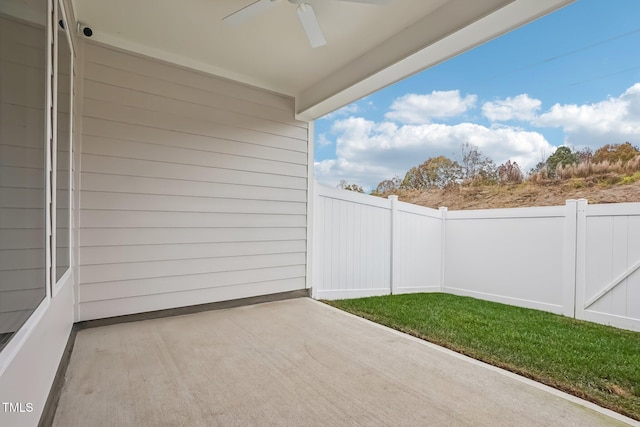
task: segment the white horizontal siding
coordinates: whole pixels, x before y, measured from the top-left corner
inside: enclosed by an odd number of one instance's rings
[[[273,106],[273,97],[261,105],[255,95],[264,95],[263,93],[255,92],[246,95],[244,100],[237,98],[242,93],[238,91],[224,95],[218,92],[210,92],[204,86],[194,87],[189,86],[183,81],[174,81],[164,80],[165,75],[159,74],[155,79],[150,79],[146,76],[115,68],[113,62],[108,65],[94,63],[89,63],[86,68],[95,80],[87,80],[87,86],[100,85],[104,87],[133,88],[140,92],[151,93],[162,91],[166,97],[199,105],[216,108],[230,112],[246,114],[248,107],[253,116],[278,122],[290,124],[306,129],[306,123],[297,121],[291,116],[289,107],[285,104],[290,102],[286,99],[282,99],[282,109]],[[154,70],[147,70],[148,73]]]
[[[90,67],[94,64],[106,66],[115,70],[121,70],[132,76],[138,76],[147,80],[151,79],[155,82],[165,82],[197,89],[209,96],[214,97],[225,103],[232,101],[237,101],[240,109],[256,105],[261,105],[267,108],[284,110],[292,120],[291,110],[291,99],[284,96],[279,96],[253,87],[234,84],[228,80],[212,78],[208,75],[195,71],[188,70],[169,64],[157,61],[150,61],[143,57],[124,55],[115,50],[92,45],[91,52],[87,52],[88,62],[85,66],[86,71],[85,80],[95,79],[96,74],[92,73]],[[118,78],[116,82],[123,85],[124,79]],[[164,89],[161,93],[166,93]]]
[[[119,299],[167,293],[190,291],[214,287],[218,288],[255,283],[273,282],[279,280],[295,280],[304,287],[305,266],[301,265],[296,266],[261,268],[257,268],[249,270],[225,271],[210,273],[199,273],[181,277],[178,282],[173,276],[145,279],[90,283],[82,287],[82,297],[84,301],[98,301],[112,299],[115,294]]]
[[[273,227],[304,227],[306,223],[305,215],[270,214],[262,213],[249,214],[245,213],[193,212],[165,211],[158,212],[150,211],[108,210],[83,210],[80,215],[81,221],[84,225],[83,228],[142,228],[147,227],[160,228],[204,228],[211,227],[215,228],[238,227],[252,228]],[[17,214],[14,218],[6,218],[18,223],[25,220]]]
[[[305,288],[308,124],[294,120],[294,100],[162,63],[87,43],[85,53],[81,163],[79,287],[79,317],[83,320],[252,296]]]
[[[83,142],[83,151],[88,154],[110,157],[122,157],[132,159],[149,160],[157,162],[239,170],[250,168],[251,171],[282,175],[299,176],[306,172],[306,164],[294,163],[293,157],[288,161],[259,158],[254,156],[258,155],[261,147],[257,147],[256,152],[252,154],[250,149],[243,155],[236,154],[232,155],[217,152],[212,152],[201,150],[194,150],[183,147],[173,147],[156,144],[144,143],[85,135]]]
[[[97,301],[84,301],[79,307],[79,318],[84,319],[95,319],[165,309],[169,307],[177,307],[201,304],[208,301],[219,301],[243,298],[256,294],[256,289],[260,289],[259,293],[264,295],[271,294],[304,288],[305,284],[304,276],[297,278],[286,278],[269,281],[236,283],[226,286],[212,286],[212,281],[208,279],[206,287],[195,289],[186,289],[167,293],[159,292],[139,296],[110,299],[101,299]],[[163,279],[153,280],[152,286],[158,286]],[[170,278],[174,283],[176,278]],[[114,291],[111,296],[118,294]]]
[[[90,173],[82,173],[83,187],[84,191],[122,193],[143,194],[176,196],[211,197],[234,199],[269,200],[277,201],[306,202],[306,190],[260,186],[256,185],[246,185],[227,183],[205,182],[158,178],[151,178],[135,176],[111,175],[107,182],[102,174]]]
[[[202,258],[207,253],[202,253],[197,258],[153,261],[120,263],[116,265],[112,264],[82,265],[79,270],[83,283],[102,282],[173,276],[178,277],[187,275],[225,271],[232,271],[279,266],[304,265],[304,253],[292,253],[261,255],[246,255],[227,257],[212,257]]]
[[[253,228],[234,228],[230,227],[216,228],[154,228],[147,228],[84,228],[80,238],[80,243],[82,247],[132,245],[186,244],[232,242],[251,242],[293,240],[305,240],[307,230],[303,227],[294,227],[272,228],[267,227]]]
[[[87,81],[84,87],[86,98],[95,99],[102,103],[110,102],[137,108],[148,108],[152,105],[153,111],[165,114],[169,117],[179,117],[197,119],[226,126],[240,127],[273,134],[277,136],[284,136],[298,139],[304,142],[307,132],[306,128],[285,124],[279,121],[264,119],[253,114],[231,112],[224,106],[214,107],[174,98],[169,98],[166,94],[158,95],[154,93],[140,91],[139,87],[128,88],[122,87],[123,82],[115,85]]]
[[[142,126],[125,123],[115,123],[104,120],[88,118],[84,124],[84,131],[86,135],[123,140],[169,146],[174,146],[177,136],[180,140],[180,148],[186,148],[208,152],[215,152],[233,155],[245,155],[249,157],[254,157],[267,159],[300,163],[306,163],[306,153],[302,151],[303,147],[297,142],[292,146],[291,139],[281,139],[267,135],[265,139],[259,140],[260,144],[249,141],[249,142],[192,134],[188,134],[162,129],[152,129]]]
[[[277,136],[271,133],[275,131],[270,128],[269,132],[260,132],[246,127],[225,125],[203,119],[176,115],[139,107],[132,107],[116,103],[104,102],[89,98],[84,99],[84,111],[85,117],[121,122],[127,124],[136,124],[153,128],[190,134],[194,134],[261,145],[269,144],[272,139],[286,141],[292,149],[300,149],[303,141],[296,137]],[[154,108],[150,103],[149,108]]]
[[[284,240],[280,241],[266,241],[203,243],[172,244],[154,245],[154,251],[150,254],[148,245],[107,246],[85,247],[83,251],[83,264],[88,265],[106,263],[127,263],[164,260],[175,260],[199,258],[204,254],[210,257],[225,257],[255,255],[297,253],[304,251],[306,242],[302,240]],[[0,269],[2,269],[2,263],[0,263]]]
[[[193,212],[244,213],[265,213],[288,214],[306,214],[306,202],[294,202],[253,199],[232,199],[213,197],[200,197],[173,195],[155,195],[130,193],[86,192],[84,195],[81,202],[81,209],[92,210],[127,210],[150,211],[166,211],[170,205],[173,212]]]
[[[82,172],[90,172],[108,175],[115,175],[141,177],[162,178],[181,180],[218,183],[231,183],[247,185],[263,186],[275,188],[288,188],[302,190],[306,190],[306,178],[297,176],[288,176],[251,171],[178,164],[173,163],[132,159],[117,157],[107,157],[98,155],[82,154]]]

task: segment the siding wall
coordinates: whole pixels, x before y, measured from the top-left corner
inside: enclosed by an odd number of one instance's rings
[[[291,99],[93,44],[87,43],[85,47],[84,68],[80,198],[79,320],[84,320],[301,289],[305,289],[308,124],[294,120],[294,103]]]
[[[0,15],[0,220],[0,334],[15,332],[25,321],[45,296],[44,240],[45,204],[44,174],[45,156],[44,145],[45,57],[46,38],[44,28]]]

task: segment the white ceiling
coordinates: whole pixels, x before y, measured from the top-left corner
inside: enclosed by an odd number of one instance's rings
[[[221,19],[255,0],[72,0],[76,18],[93,29],[95,40],[156,57],[295,97],[300,118],[315,118],[356,99],[553,10],[572,0],[389,0],[382,6],[330,0],[307,0],[313,6],[327,41],[325,46],[313,49],[309,45],[296,14],[295,5],[281,0],[266,12],[241,25],[223,23]],[[429,48],[432,52],[425,57],[424,50]],[[452,41],[465,31],[465,36]]]
[[[73,0],[77,18],[92,27],[97,37],[118,38],[123,41],[181,56],[188,60],[212,66],[261,86],[289,95],[294,95],[332,71],[339,69],[352,59],[364,53],[443,4],[448,0],[397,0],[386,5],[373,5],[327,0],[308,0],[313,6],[327,40],[327,45],[314,49],[310,47],[296,13],[296,6],[285,0],[278,1],[272,8],[240,25],[224,24],[221,19],[255,0]]]

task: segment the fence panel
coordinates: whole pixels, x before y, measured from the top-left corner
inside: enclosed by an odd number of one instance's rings
[[[628,204],[592,205],[586,207],[583,229],[578,231],[584,240],[584,253],[578,260],[578,280],[576,296],[576,313],[578,317],[588,320],[640,331],[640,203]]]
[[[589,206],[585,200],[568,200],[565,206],[465,211],[435,210],[400,202],[393,195],[390,200],[317,185],[314,211],[313,294],[315,298],[336,299],[400,293],[440,291],[547,311],[624,328],[640,331],[640,203]]]
[[[391,205],[389,200],[317,185],[314,212],[314,244],[313,257],[314,261],[312,290],[314,298],[328,299],[355,298],[359,297],[388,294],[390,290],[391,258]]]
[[[397,201],[394,213],[397,219],[393,232],[398,240],[394,251],[393,264],[394,280],[393,293],[399,293],[432,292],[441,291],[442,267],[442,245],[443,221],[441,212],[436,210]]]
[[[446,220],[445,267],[445,292],[560,313],[566,312],[563,304],[566,253],[565,248],[565,207],[501,209],[469,211],[449,211]]]

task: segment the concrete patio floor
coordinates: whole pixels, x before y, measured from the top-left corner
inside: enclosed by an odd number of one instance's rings
[[[78,332],[54,422],[55,426],[208,426],[260,425],[313,426],[369,425],[570,426],[608,426],[640,424],[567,395],[332,308],[307,297],[289,300],[87,329]]]

